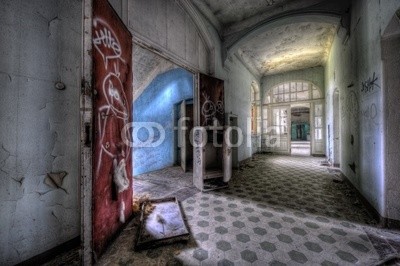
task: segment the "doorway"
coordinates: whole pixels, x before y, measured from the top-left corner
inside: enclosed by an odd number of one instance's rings
[[[340,167],[340,102],[339,91],[340,90],[336,89],[333,94],[333,136],[332,134],[333,140],[333,147],[332,145],[333,150],[332,155],[331,162],[334,167]]]
[[[310,156],[311,150],[311,145],[310,122],[310,108],[309,104],[305,104],[301,105],[291,105],[291,130],[290,134],[291,138],[291,155]]]
[[[193,147],[192,143],[190,139],[190,133],[192,130],[194,125],[193,120],[193,99],[188,99],[190,100],[185,100],[175,105],[175,128],[177,129],[175,132],[175,150],[176,164],[180,166],[184,172],[191,172],[193,169]]]
[[[236,144],[234,147],[232,147],[232,167],[235,169],[239,169],[238,148]],[[229,125],[232,127],[238,127],[238,117],[236,116],[230,115],[229,118]],[[232,130],[231,133],[231,143],[235,144],[239,143],[238,142],[238,131],[236,130]]]

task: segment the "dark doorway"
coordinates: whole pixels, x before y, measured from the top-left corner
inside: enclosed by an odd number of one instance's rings
[[[297,106],[291,108],[291,155],[296,155],[309,156],[311,147],[310,142],[311,137],[310,136],[310,108],[303,106]]]

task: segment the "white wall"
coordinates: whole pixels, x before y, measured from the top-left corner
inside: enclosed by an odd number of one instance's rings
[[[21,1],[3,1],[0,11],[0,51],[2,63],[0,67],[0,185],[0,265],[10,265],[23,261],[80,235],[79,188],[79,109],[81,50],[81,0],[61,0]],[[43,182],[48,172],[68,171],[62,186],[66,191],[49,187]],[[56,90],[54,85],[59,80],[67,86],[64,91]]]
[[[384,84],[383,91],[384,118],[385,122],[384,128],[385,144],[385,184],[387,213],[387,217],[400,221],[400,145],[400,138],[398,137],[400,130],[400,110],[398,107],[400,100],[400,49],[400,8],[397,12],[397,16],[393,16],[393,18],[383,33],[382,49],[383,69]],[[392,221],[389,221],[388,225],[390,228]]]
[[[259,80],[253,76],[235,56],[229,56],[226,62],[226,66],[225,93],[225,112],[234,114],[238,116],[238,127],[242,130],[243,136],[243,141],[242,145],[238,147],[238,160],[241,161],[251,157],[253,153],[252,151],[251,130],[251,90],[252,82],[254,81],[259,85]]]
[[[353,1],[351,17],[351,28],[350,37],[346,44],[343,44],[343,39],[336,36],[332,46],[330,56],[325,70],[326,96],[326,125],[333,125],[333,92],[337,88],[340,94],[341,148],[341,170],[380,214],[385,217],[390,206],[386,206],[385,201],[384,158],[383,123],[384,119],[382,97],[382,67],[380,42],[381,34],[396,10],[400,7],[400,2],[395,0],[380,1],[376,0]],[[372,89],[368,91],[362,89],[362,83],[374,77],[374,72],[377,79]],[[355,174],[351,169],[349,165],[355,163]],[[354,139],[354,145],[351,144],[351,135]],[[388,218],[399,219],[398,215]]]
[[[79,188],[79,109],[81,50],[81,0],[50,0],[34,1],[14,0],[2,2],[0,13],[0,52],[1,56],[0,73],[0,211],[0,265],[10,265],[23,261],[80,235]],[[48,172],[68,171],[62,186],[65,190],[51,188],[43,182]],[[55,84],[58,80],[66,84],[66,89],[62,91],[55,89]]]

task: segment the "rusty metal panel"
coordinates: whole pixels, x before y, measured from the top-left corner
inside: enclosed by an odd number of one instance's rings
[[[98,0],[93,2],[93,27],[92,31],[93,43],[93,73],[95,94],[94,99],[94,132],[93,155],[93,247],[95,256],[101,254],[112,237],[132,214],[132,170],[131,147],[125,143],[121,136],[124,126],[132,121],[132,68],[131,64],[132,48],[132,36],[119,17],[106,0]]]
[[[200,126],[215,126],[213,125],[221,126],[225,126],[224,97],[224,81],[204,74],[199,74],[199,82],[200,122]]]

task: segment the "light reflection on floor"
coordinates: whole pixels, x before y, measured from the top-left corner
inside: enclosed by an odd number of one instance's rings
[[[175,177],[169,175],[179,173],[179,167],[162,170],[157,178],[157,172],[153,172],[148,180],[140,178],[137,188],[153,191],[156,196],[179,195],[193,238],[187,243],[180,243],[137,252],[133,250],[136,230],[138,223],[137,219],[131,222],[100,260],[99,265],[244,265],[354,265],[373,265],[378,261],[400,252],[400,236],[394,232],[376,228],[375,221],[369,214],[351,187],[344,182],[339,182],[335,172],[329,172],[327,168],[320,165],[322,158],[257,155],[248,165],[235,172],[229,188],[205,193],[201,193],[194,189],[183,176]]]

